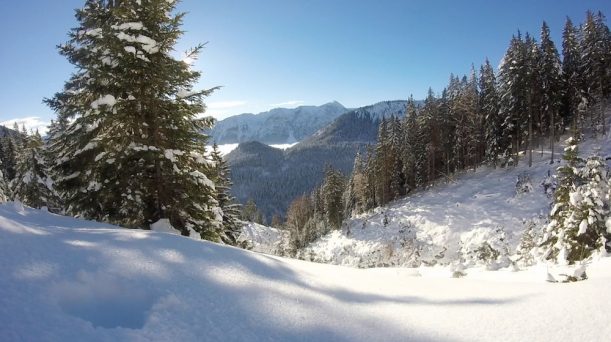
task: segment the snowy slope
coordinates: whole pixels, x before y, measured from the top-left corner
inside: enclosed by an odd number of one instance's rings
[[[491,268],[506,266],[510,260],[502,256],[493,264],[478,259],[475,251],[486,243],[509,256],[514,254],[524,231],[530,225],[535,228],[535,233],[543,228],[550,211],[551,198],[548,198],[542,185],[549,173],[555,174],[559,163],[549,165],[549,151],[535,151],[533,167],[528,167],[526,158],[522,158],[518,167],[500,168],[496,169],[485,167],[458,175],[450,184],[441,184],[429,190],[418,193],[347,221],[342,231],[334,231],[315,242],[302,252],[301,257],[312,261],[360,267],[401,266],[415,267],[421,264],[450,264],[462,259],[469,266],[486,265]],[[585,158],[595,152],[603,156],[611,156],[611,133],[604,137],[586,139],[579,147],[581,155]],[[516,189],[517,178],[526,175],[530,180],[532,192],[517,194]],[[559,162],[562,155],[562,144],[556,147],[556,158]],[[498,231],[504,232],[505,238],[500,242]]]
[[[611,278],[611,261],[608,257],[598,261],[589,268],[589,280],[571,284],[543,283],[540,268],[518,273],[502,272],[485,272],[459,279],[451,279],[437,270],[379,269],[364,270],[282,259],[169,234],[116,228],[107,225],[67,218],[4,203],[0,211],[0,341],[378,341],[492,341],[532,341],[537,340],[590,341],[605,340],[611,333],[607,312],[611,297],[608,287]]]
[[[279,229],[258,224],[251,222],[244,222],[240,236],[238,237],[238,241],[242,246],[245,242],[247,248],[253,251],[262,253],[279,255],[281,252],[283,242],[288,239],[288,231],[283,231]]]

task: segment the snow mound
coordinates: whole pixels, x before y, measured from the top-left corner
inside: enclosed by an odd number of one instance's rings
[[[171,225],[171,224],[168,218],[163,218],[154,223],[150,225],[150,229],[153,231],[157,232],[161,232],[175,234],[180,235],[181,233]]]

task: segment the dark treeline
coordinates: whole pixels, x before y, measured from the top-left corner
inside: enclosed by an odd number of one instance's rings
[[[346,180],[344,176],[338,171],[328,166],[325,171],[325,177],[323,183],[312,191],[310,195],[303,195],[292,202],[287,212],[286,227],[290,232],[289,247],[289,253],[294,256],[299,250],[315,240],[319,237],[333,230],[341,227],[344,217],[345,198],[343,197],[345,192]]]

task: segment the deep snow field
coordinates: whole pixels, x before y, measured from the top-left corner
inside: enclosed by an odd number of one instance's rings
[[[124,229],[104,224],[64,217],[6,202],[0,207],[0,341],[408,341],[603,341],[611,335],[608,307],[611,302],[611,258],[596,259],[588,269],[588,281],[566,284],[545,282],[545,267],[534,267],[521,271],[471,271],[467,277],[454,279],[447,268],[438,267],[414,269],[396,268],[358,269],[280,258],[165,233]]]

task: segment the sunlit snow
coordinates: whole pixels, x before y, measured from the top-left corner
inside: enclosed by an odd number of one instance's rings
[[[412,269],[390,268],[365,270],[318,264],[269,256],[166,233],[123,229],[104,224],[65,217],[9,204],[1,204],[0,212],[0,340],[7,341],[377,341],[481,341],[503,340],[524,341],[605,341],[611,333],[606,311],[611,300],[608,284],[611,280],[611,258],[604,258],[593,262],[588,269],[589,280],[567,285],[546,282],[546,268],[533,268],[518,272],[473,272],[466,278],[452,279],[448,268],[428,268]]]

